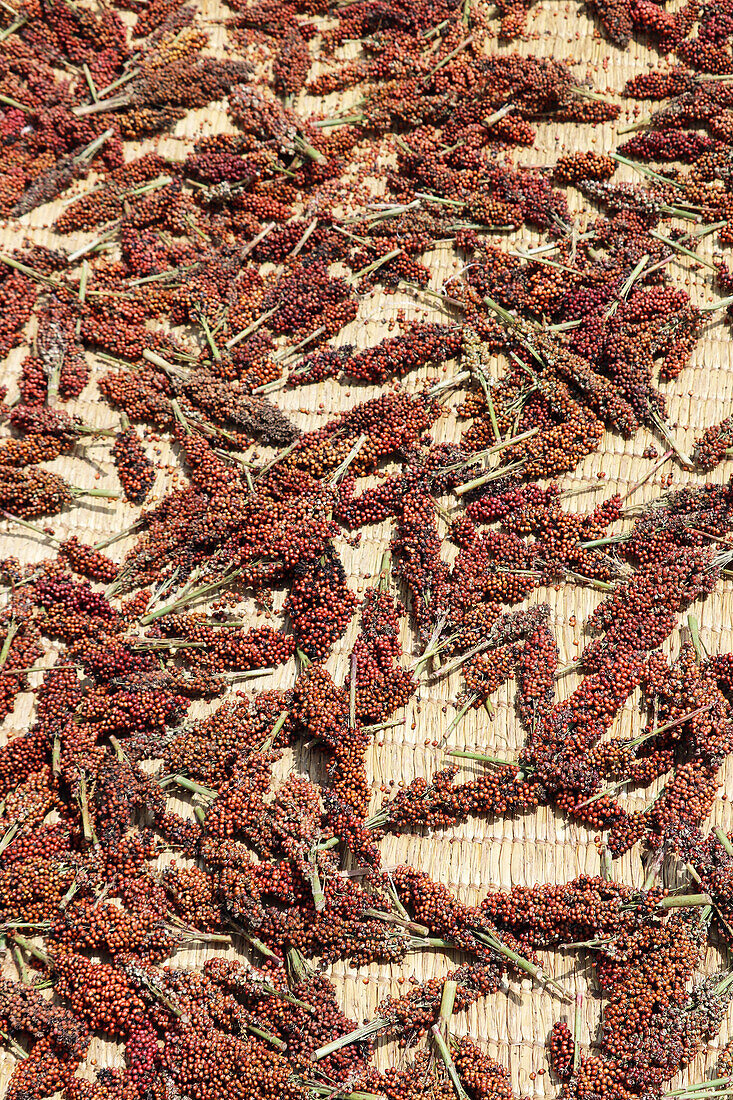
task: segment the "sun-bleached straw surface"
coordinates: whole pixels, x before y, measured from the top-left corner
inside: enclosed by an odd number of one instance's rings
[[[559,882],[600,870],[593,834],[544,808],[522,818],[488,821],[474,819],[452,831],[385,838],[382,849],[387,866],[406,861],[450,886],[466,902],[478,902],[488,891],[537,882]],[[515,164],[553,164],[561,152],[592,148],[606,153],[620,143],[616,132],[647,109],[619,96],[627,79],[658,64],[657,54],[633,42],[623,53],[602,40],[581,3],[547,0],[530,11],[526,39],[509,46],[486,40],[486,49],[571,59],[579,79],[591,75],[595,85],[625,105],[618,123],[598,127],[539,124],[535,148],[511,153]],[[511,981],[509,989],[485,1000],[454,1021],[457,1033],[467,1030],[510,1068],[514,1087],[521,1096],[555,1096],[559,1090],[546,1070],[544,1044],[552,1023],[573,1010],[529,982]],[[461,676],[422,686],[407,708],[404,723],[384,732],[368,752],[367,765],[374,782],[374,807],[385,797],[379,791],[434,772],[444,757],[440,744],[453,713]],[[733,412],[733,368],[729,331],[721,322],[711,319],[690,365],[674,383],[663,386],[679,443],[688,450],[703,427]],[[583,511],[617,490],[623,493],[647,474],[655,462],[641,457],[647,445],[661,442],[644,431],[628,442],[607,433],[600,450],[561,482],[565,490],[589,489],[568,502]],[[409,956],[405,966],[373,966],[356,972],[341,964],[332,969],[345,1012],[361,1020],[371,1017],[381,997],[406,988],[408,981],[445,973],[456,962],[434,951]],[[512,708],[512,689],[502,688],[495,699],[495,717],[490,720],[484,710],[471,711],[450,735],[447,747],[482,750],[511,759],[523,741]],[[366,347],[388,335],[400,308],[410,317],[439,319],[441,314],[426,296],[376,293],[363,299],[358,317],[336,340]],[[327,417],[372,395],[376,389],[327,383],[274,394],[274,399],[303,429],[321,425]],[[533,593],[531,600],[549,602],[563,665],[574,660],[582,639],[582,624],[601,596],[589,589],[566,585]],[[51,521],[60,536],[76,533],[93,542],[130,525],[139,511],[129,504],[94,500]],[[601,1009],[589,957],[580,951],[547,956],[547,969],[587,996],[581,1035],[584,1046],[594,1040]],[[107,442],[97,442],[49,465],[77,485],[118,488]],[[342,540],[338,545],[354,591],[359,594],[378,570],[390,537],[390,524],[367,528],[355,549]],[[222,106],[190,113],[170,137],[129,144],[129,152],[156,147],[163,153],[181,159],[198,137],[228,128]],[[712,652],[733,650],[733,590],[726,580],[710,599],[692,609],[699,617],[702,640]],[[69,197],[92,185],[92,180],[20,220],[0,227],[0,249],[18,247],[26,237],[47,244],[60,240],[50,228]],[[0,553],[32,562],[53,553],[36,539],[2,523]],[[99,399],[93,382],[70,408],[89,424],[115,427],[119,417]],[[710,272],[685,260],[670,264],[680,285],[691,286],[694,302],[712,301]],[[217,3],[204,0],[197,6],[215,51],[231,50],[223,20],[232,13]],[[159,499],[184,475],[165,441],[146,444],[161,462],[152,499]],[[667,463],[634,495],[633,503],[655,498],[671,484],[703,479]],[[727,795],[733,795],[733,765],[723,769],[713,823],[731,827]],[[23,695],[3,726],[3,737],[25,728],[32,717],[32,695]],[[448,248],[431,256],[433,290],[461,266]],[[617,878],[638,886],[643,876],[636,848],[614,865]],[[95,1041],[85,1071],[121,1060],[115,1045]],[[2,364],[0,380],[9,386],[9,400],[16,396],[15,378],[25,350],[18,348]],[[328,661],[329,669],[343,679],[356,622]],[[449,403],[434,433],[437,440],[458,439],[459,429]],[[295,669],[289,665],[246,688],[292,685]],[[617,721],[614,733],[639,727],[635,694]],[[680,1081],[699,1080],[715,1059],[715,1050],[698,1059]],[[540,237],[523,230],[500,238],[510,247],[532,247]],[[568,194],[580,228],[593,213],[576,191]],[[182,951],[174,957],[178,965],[198,965],[210,952]],[[305,749],[286,765],[305,772],[314,762]],[[294,104],[298,111],[320,110],[324,101],[302,98]],[[327,110],[338,114],[351,100],[334,96],[326,98]],[[14,1061],[7,1054],[0,1068],[0,1097]],[[558,683],[561,696],[572,690],[578,679],[570,674]],[[733,470],[730,459],[710,476],[725,481]],[[403,638],[407,654],[415,651],[415,638],[406,623]],[[405,380],[408,388],[437,373],[427,369]],[[87,242],[89,236],[75,235],[62,240],[70,250]],[[377,1055],[380,1065],[395,1057],[394,1048],[382,1045]],[[128,539],[111,549],[119,559],[131,543]],[[711,971],[721,964],[713,948],[707,957]],[[617,178],[633,178],[633,170],[622,168]],[[466,775],[481,767],[466,761]],[[724,1024],[719,1043],[727,1041],[728,1027]],[[669,647],[677,649],[680,636],[673,635]]]

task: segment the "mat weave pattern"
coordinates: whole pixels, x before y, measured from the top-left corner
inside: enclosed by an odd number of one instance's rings
[[[463,902],[476,903],[490,890],[571,879],[581,873],[598,874],[599,858],[592,833],[543,807],[518,819],[472,820],[452,830],[385,838],[381,847],[387,867],[406,861],[449,886]],[[552,165],[561,153],[589,149],[610,153],[621,141],[618,134],[648,107],[620,97],[626,80],[659,65],[659,55],[635,42],[622,52],[604,41],[583,5],[571,0],[547,0],[530,10],[526,38],[509,46],[487,38],[484,49],[569,59],[580,82],[587,76],[623,107],[618,122],[597,127],[538,123],[535,147],[511,152],[515,164]],[[507,988],[453,1019],[457,1035],[468,1031],[510,1070],[514,1089],[522,1097],[554,1097],[559,1092],[547,1069],[544,1044],[554,1021],[572,1016],[573,1010],[530,982],[512,979]],[[382,803],[380,788],[433,774],[443,760],[442,742],[461,682],[457,672],[442,681],[424,684],[408,706],[403,723],[384,732],[368,751],[366,764],[374,786],[373,809]],[[733,345],[722,321],[710,320],[690,364],[674,382],[663,385],[677,441],[688,452],[703,428],[733,412]],[[624,494],[655,465],[641,456],[648,446],[661,442],[644,429],[628,442],[607,432],[598,451],[559,481],[562,490],[583,490],[568,506],[584,511],[616,491]],[[330,968],[346,1014],[366,1021],[386,994],[406,991],[408,981],[445,974],[457,961],[436,952],[421,952],[399,966],[375,965],[356,971],[342,964]],[[447,747],[477,750],[512,759],[524,739],[514,713],[511,683],[497,692],[493,720],[482,710],[470,711],[449,736]],[[358,317],[334,341],[367,348],[393,332],[399,309],[409,318],[445,320],[445,315],[425,296],[375,292],[362,300]],[[335,413],[379,392],[374,388],[327,383],[274,393],[274,400],[304,430],[320,426]],[[562,665],[573,662],[582,644],[582,624],[602,597],[591,589],[565,585],[533,592],[531,602],[549,602]],[[57,236],[50,227],[68,201],[94,185],[94,174],[59,200],[0,227],[0,249],[8,250],[29,240],[74,249],[88,242],[90,235]],[[130,525],[140,510],[123,502],[95,500],[55,518],[51,525],[61,538],[73,533],[92,543]],[[586,997],[580,1038],[584,1050],[594,1041],[602,1007],[588,954],[568,951],[543,957],[549,972]],[[128,157],[152,149],[181,160],[197,138],[231,129],[221,105],[189,113],[170,136],[126,145]],[[353,591],[359,596],[378,570],[390,537],[390,523],[365,528],[359,547],[337,543]],[[733,650],[733,585],[725,578],[714,595],[691,609],[699,618],[701,638],[711,652]],[[106,440],[47,465],[79,486],[118,487]],[[634,494],[633,503],[642,503],[688,481],[726,481],[733,472],[730,459],[705,478],[667,463]],[[236,56],[223,23],[232,13],[217,2],[198,0],[198,19],[210,33],[212,52]],[[688,289],[697,304],[715,299],[709,272],[678,256],[669,266],[674,281]],[[49,551],[33,536],[1,524],[0,558],[13,554],[26,563],[43,559]],[[100,400],[93,380],[78,400],[65,406],[92,426],[117,427],[119,417]],[[180,465],[165,440],[148,447],[160,465],[149,505],[184,480]],[[717,1042],[669,1087],[701,1080],[733,1030],[733,1021],[724,1024]],[[721,772],[720,794],[709,822],[731,829],[732,761]],[[435,291],[461,266],[448,247],[427,256]],[[122,1063],[120,1049],[95,1039],[82,1074],[91,1078],[95,1068]],[[33,695],[25,694],[0,729],[2,741],[24,729],[32,719]],[[294,104],[296,111],[344,113],[356,94],[318,100],[302,96]],[[637,848],[613,864],[615,877],[637,887],[644,877]],[[10,402],[17,396],[16,376],[26,348],[16,348],[0,367],[0,383],[8,384]],[[357,620],[326,664],[343,681]],[[449,402],[433,433],[437,442],[459,439],[459,424]],[[640,728],[637,692],[616,719],[614,734]],[[488,240],[526,249],[540,243],[539,235],[525,229]],[[302,748],[281,767],[318,774],[312,754]],[[595,213],[572,188],[568,196],[580,230]],[[295,672],[291,662],[256,687],[292,687]],[[177,952],[175,964],[195,966],[220,948]],[[413,389],[437,373],[431,367],[408,376],[403,385]],[[0,1055],[0,1098],[4,1092],[14,1059]],[[384,1066],[401,1055],[384,1043],[377,1050],[377,1065]],[[417,653],[415,635],[406,622],[403,641],[407,655]],[[559,695],[564,698],[579,682],[572,673],[559,681]],[[710,972],[726,964],[712,947],[705,962]],[[628,798],[630,808],[641,808],[656,790]],[[132,544],[128,538],[111,548],[118,561]],[[674,632],[665,649],[673,654],[679,647],[679,634]],[[635,179],[633,171],[622,166],[615,179]],[[467,762],[458,779],[482,767]],[[254,615],[254,607],[245,602],[241,616]],[[710,237],[699,254],[711,257]]]

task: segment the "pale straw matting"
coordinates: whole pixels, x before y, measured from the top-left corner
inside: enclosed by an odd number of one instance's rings
[[[598,873],[599,860],[592,832],[565,821],[548,808],[522,818],[492,821],[472,820],[452,831],[386,838],[382,847],[387,866],[407,861],[450,886],[463,901],[476,903],[489,891],[538,882],[562,882],[582,873]],[[546,1069],[544,1043],[554,1021],[568,1014],[568,1007],[527,982],[512,980],[509,992],[490,997],[454,1020],[457,1033],[469,1032],[510,1068],[514,1087],[521,1096],[557,1096],[558,1089],[547,1072],[533,1080],[529,1075]],[[658,64],[657,54],[635,43],[622,53],[604,42],[580,3],[548,1],[529,12],[527,39],[510,47],[522,53],[572,59],[579,80],[590,77],[596,89],[618,96],[628,78]],[[379,785],[433,774],[443,756],[432,744],[442,739],[462,680],[457,673],[444,682],[424,686],[408,707],[404,725],[387,731],[367,755],[375,789],[374,806],[381,804]],[[733,372],[727,327],[711,321],[690,365],[674,383],[663,386],[680,442],[688,451],[702,428],[733,411]],[[561,482],[564,488],[598,487],[567,502],[569,507],[586,509],[618,489],[623,493],[650,470],[652,463],[640,457],[653,436],[643,431],[630,441],[606,434],[601,449]],[[405,979],[442,975],[456,963],[437,953],[411,955],[404,967],[373,966],[357,972],[341,964],[332,969],[344,1010],[361,1021],[371,1016],[382,997],[409,988]],[[591,148],[608,152],[620,144],[616,132],[647,107],[618,99],[624,105],[620,123],[595,128],[539,123],[536,148],[513,153],[515,164],[553,164],[562,151]],[[523,740],[512,709],[512,691],[503,688],[494,699],[496,715],[490,722],[484,710],[469,713],[449,738],[449,747],[478,748],[511,757]],[[328,383],[275,394],[276,401],[303,428],[318,426],[334,413],[378,392],[374,389]],[[336,340],[366,347],[389,334],[389,323],[402,308],[409,317],[440,319],[440,311],[407,296],[376,293],[362,300],[359,318]],[[532,601],[549,601],[563,665],[574,659],[582,642],[582,623],[600,598],[594,591],[569,585],[533,593]],[[61,536],[75,532],[92,542],[129,525],[139,510],[125,503],[94,501],[52,521]],[[585,954],[547,955],[547,968],[589,996],[581,1037],[585,1045],[595,1039],[601,1006]],[[390,524],[365,529],[357,550],[341,541],[339,549],[357,594],[377,572],[390,536]],[[726,581],[708,601],[693,609],[700,619],[702,640],[713,652],[733,649],[731,585]],[[49,465],[77,485],[118,487],[106,442]],[[191,113],[172,136],[142,144],[181,159],[197,137],[229,128],[222,106]],[[0,248],[18,247],[26,237],[47,244],[58,240],[50,228],[63,203],[58,201],[0,229]],[[117,425],[118,418],[89,385],[72,409],[90,425]],[[48,554],[37,541],[16,530],[0,534],[0,557],[12,553],[29,562]],[[232,13],[217,3],[202,2],[199,16],[210,29],[213,48],[223,50],[228,38],[222,20]],[[690,275],[687,262],[669,264],[680,285],[693,284],[694,301],[708,301],[714,297],[707,269]],[[161,464],[153,496],[158,501],[182,475],[166,443],[155,443]],[[698,478],[668,464],[635,495],[634,502],[658,497],[672,472],[674,485]],[[120,1063],[119,1049],[96,1039],[82,1074],[92,1077],[95,1066]],[[713,820],[727,828],[731,825],[727,796],[733,793],[733,766],[725,767]],[[32,714],[32,695],[23,695],[3,728],[7,736],[26,728]],[[433,289],[460,267],[448,249],[432,255]],[[637,849],[615,864],[618,878],[638,886],[643,878]],[[327,664],[343,680],[357,620]],[[621,733],[640,726],[636,694],[623,709],[614,729]],[[1,379],[9,385],[12,400],[22,349],[16,349],[5,362]],[[679,1081],[698,1080],[714,1065],[715,1049],[699,1059]],[[437,440],[458,439],[457,421],[450,413],[435,426]],[[575,191],[569,191],[570,202],[582,227],[592,212]],[[290,686],[295,672],[291,664],[259,686]],[[185,951],[174,957],[179,965],[201,965],[207,951]],[[523,229],[507,241],[527,248],[540,242],[539,235]],[[339,114],[357,95],[327,98],[327,111]],[[305,771],[319,756],[303,750],[288,765]],[[383,1044],[376,1055],[381,1066],[400,1053]],[[323,102],[302,98],[296,109],[320,111]],[[407,654],[417,652],[413,633],[406,627],[403,635]],[[562,696],[574,688],[578,679],[569,675],[558,684]],[[420,371],[404,383],[413,388],[436,371]],[[77,234],[63,241],[72,250],[90,237]],[[728,462],[710,476],[721,482],[731,474]],[[708,970],[722,965],[719,953],[709,950]],[[129,540],[112,548],[118,558],[131,545]],[[645,792],[629,800],[640,807],[648,800]],[[12,1067],[12,1057],[4,1056],[5,1081]],[[617,178],[633,178],[633,171],[621,169]],[[507,49],[487,40],[486,50]],[[679,635],[673,635],[670,650],[678,649]],[[728,1027],[724,1026],[719,1043],[727,1041]],[[130,155],[142,146],[130,143]]]

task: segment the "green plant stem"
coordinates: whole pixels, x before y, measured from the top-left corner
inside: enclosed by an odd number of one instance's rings
[[[212,788],[207,787],[192,780],[182,775],[177,774],[169,777],[167,781],[190,792],[212,800],[218,797],[218,792]]]
[[[52,959],[48,954],[38,947],[25,937],[15,932],[13,935],[14,940],[20,947],[39,961],[48,966],[52,966]]]
[[[25,1060],[28,1056],[27,1052],[23,1050],[17,1042],[6,1032],[0,1028],[0,1036],[7,1044],[10,1051],[20,1060]]]
[[[723,1085],[730,1085],[733,1081],[733,1077],[728,1076],[704,1081],[668,1092],[664,1094],[664,1100],[671,1098],[695,1098],[704,1096],[711,1090]],[[709,1093],[712,1096],[725,1096],[726,1092],[717,1091]]]
[[[310,883],[314,906],[316,913],[322,912],[326,906],[326,897],[320,877],[318,866],[318,849],[316,845],[309,853],[308,860],[309,865],[308,878]]]
[[[288,1045],[281,1039],[269,1032],[251,1023],[246,1023],[244,1026],[248,1032],[264,1041],[279,1051],[285,1051]]]
[[[474,693],[468,697],[465,703],[458,711],[446,729],[443,740],[443,743],[478,700],[478,694]]]
[[[348,471],[349,467],[360,452],[369,437],[366,433],[362,433],[355,442],[344,459],[334,471],[329,480],[329,484],[334,485],[338,485]]]
[[[561,984],[544,973],[540,967],[519,955],[502,942],[498,937],[484,931],[473,930],[473,934],[477,939],[508,960],[515,967],[523,971],[540,983],[555,991],[563,1000],[567,1001],[572,999],[570,994]]]
[[[32,985],[33,983],[26,964],[19,946],[16,943],[13,948],[13,957],[20,980],[21,984],[26,985]]]
[[[470,1100],[470,1099],[460,1080],[452,1058],[448,1044],[437,1025],[433,1025],[431,1028],[432,1037],[439,1055],[445,1066],[449,1078],[452,1084],[457,1097],[461,1100]]]
[[[227,349],[231,349],[262,326],[271,317],[279,310],[282,304],[278,304],[257,318],[247,327],[233,337],[226,341],[225,346]]]
[[[208,583],[191,590],[186,594],[160,608],[150,612],[140,619],[140,625],[145,626],[159,618],[170,613],[174,613],[196,600],[203,595],[216,591],[229,584],[241,574],[242,570],[238,568],[219,580]]]
[[[20,827],[17,822],[13,822],[8,828],[0,840],[0,855],[8,847],[15,837]]]
[[[88,796],[86,782],[86,776],[82,772],[79,782],[79,792],[78,797],[81,815],[84,839],[89,844],[96,843],[96,838],[92,824],[89,809]]]
[[[328,1100],[388,1100],[383,1094],[376,1094],[360,1090],[345,1092],[332,1085],[326,1085],[305,1080],[302,1080],[298,1082],[309,1092],[318,1096],[322,1096]]]
[[[691,640],[699,664],[704,658],[704,654],[699,632],[699,626],[697,618],[693,614],[688,614],[687,619],[687,624]]]
[[[573,1036],[574,1042],[573,1065],[573,1073],[576,1072],[580,1064],[580,1035],[582,1015],[583,997],[582,993],[577,993],[576,998]]]
[[[12,98],[5,95],[0,95],[0,103],[18,110],[20,110],[26,113],[31,113],[31,109],[26,105]]]
[[[374,909],[367,909],[363,911],[363,916],[401,927],[415,936],[426,937],[429,935],[429,928],[416,922],[410,920],[396,914]]]
[[[498,467],[483,475],[470,481],[456,487],[454,491],[457,496],[462,496],[472,491],[500,478],[512,476],[520,471],[524,466],[524,460],[520,460],[512,463],[505,467]]]
[[[716,826],[713,831],[716,838],[723,847],[727,854],[733,857],[733,843],[721,827]]]
[[[13,640],[17,633],[20,627],[18,622],[13,618],[9,622],[5,638],[0,651],[0,670],[5,666],[9,655]]]
[[[364,1040],[375,1034],[389,1025],[390,1021],[384,1017],[375,1017],[372,1021],[337,1038],[317,1049],[312,1055],[313,1061],[319,1061],[344,1047]]]
[[[681,895],[671,895],[663,898],[658,902],[657,907],[664,910],[680,908],[704,906],[711,904],[712,900],[708,894],[700,893],[701,894]]]

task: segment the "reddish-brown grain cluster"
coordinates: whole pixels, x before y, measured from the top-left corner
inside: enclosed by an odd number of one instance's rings
[[[0,14],[0,213],[18,228],[17,248],[0,256],[0,350],[9,363],[0,398],[0,511],[18,556],[1,561],[0,714],[14,729],[0,750],[0,921],[8,965],[0,989],[0,1037],[14,1060],[8,1100],[316,1100],[323,1095],[355,1100],[513,1100],[510,1074],[453,1017],[530,977],[535,995],[573,1001],[537,952],[585,949],[605,1006],[596,1044],[581,1046],[576,1019],[555,1018],[547,1055],[564,1100],[657,1100],[720,1027],[732,987],[728,975],[699,976],[710,929],[730,945],[733,919],[733,841],[709,826],[722,767],[733,749],[733,657],[700,636],[696,606],[728,581],[733,531],[733,483],[692,482],[733,454],[733,418],[717,411],[687,454],[667,408],[705,334],[707,306],[674,276],[679,264],[733,292],[730,264],[698,255],[702,236],[733,244],[733,12],[727,0],[667,8],[651,0],[591,0],[587,14],[617,49],[636,37],[669,60],[628,80],[624,104],[647,101],[616,151],[577,147],[578,124],[614,123],[623,107],[564,61],[502,46],[531,28],[533,0],[499,0],[496,15],[476,0],[371,0],[342,4],[232,0],[223,18],[223,57],[195,6],[176,0],[97,7],[26,0]],[[480,816],[532,815],[541,806],[603,835],[604,875],[487,892],[472,906],[414,866],[383,867],[383,836],[454,827]],[[690,484],[640,506],[642,482],[583,504],[567,481],[610,435],[634,448],[645,431],[644,457],[685,468]],[[349,1019],[325,966],[401,964],[417,950],[459,955],[449,972],[383,996],[370,1022]],[[372,750],[421,727],[424,697],[456,672],[455,709],[404,778],[398,756],[378,790]],[[598,597],[570,666],[544,593],[549,586],[586,587]],[[95,498],[119,498],[124,521],[101,542],[70,525]],[[521,749],[494,751],[489,721],[510,690]],[[54,248],[27,241],[20,218],[56,200]],[[379,292],[402,297],[383,337],[360,347]],[[523,158],[549,121],[570,139],[540,168]],[[185,143],[177,124],[219,104],[228,125]],[[636,846],[647,862],[637,887],[614,882],[611,860]],[[125,1067],[97,1070],[89,1054],[95,1039],[122,1044]],[[452,748],[460,720],[475,710],[483,740],[475,752]],[[377,1034],[414,1051],[383,1071],[373,1059]],[[237,951],[184,969],[175,953],[204,944]],[[318,385],[319,414],[341,389],[345,408],[300,430]],[[457,262],[442,287],[429,286],[438,249]],[[328,96],[348,89],[354,106],[333,116]],[[360,563],[374,533],[383,542],[369,569]],[[98,428],[78,412],[101,395]],[[661,870],[682,877],[673,891],[657,885]],[[643,722],[624,731],[637,697]],[[21,565],[29,539],[44,550]],[[435,314],[409,319],[408,301]]]

